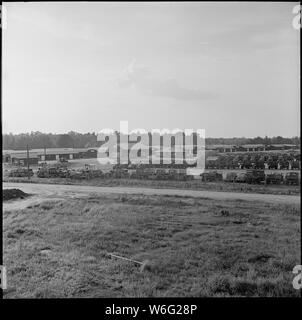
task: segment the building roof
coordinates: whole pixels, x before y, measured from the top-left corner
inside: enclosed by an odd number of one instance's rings
[[[285,147],[283,146],[292,147],[298,147],[294,144],[270,144],[270,146],[279,147]]]
[[[215,161],[219,158],[216,156],[210,156],[206,158],[206,161]]]
[[[265,147],[265,145],[263,144],[245,144],[240,147],[249,148],[254,148],[261,147]]]
[[[235,145],[227,145],[219,144],[217,145],[207,145],[205,146],[212,149],[219,148],[234,148],[237,146]]]
[[[53,154],[75,154],[81,152],[86,152],[90,150],[96,150],[99,148],[95,147],[91,147],[93,148],[46,148],[46,155]],[[18,154],[26,154],[26,150],[3,150],[3,155],[6,154],[10,154],[8,155],[14,156]],[[36,156],[45,154],[45,150],[41,148],[42,149],[30,149],[29,151],[30,153],[34,153],[37,155]]]
[[[27,152],[21,152],[23,153],[19,153],[11,154],[11,158],[20,159],[26,159],[27,157]],[[31,152],[29,152],[29,158],[36,158],[38,157],[37,153]]]

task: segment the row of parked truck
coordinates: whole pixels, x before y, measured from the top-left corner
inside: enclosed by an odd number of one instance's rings
[[[138,168],[132,169],[116,166],[109,172],[104,172],[91,166],[87,165],[80,169],[72,170],[61,164],[52,166],[42,165],[37,172],[37,177],[42,178],[64,178],[81,180],[82,179],[105,178],[124,178],[137,179],[160,180],[177,180],[184,181],[191,180],[194,178],[186,173],[186,169],[164,168]],[[247,183],[262,184],[260,183],[271,184],[277,184],[298,185],[300,181],[299,174],[296,172],[288,172],[283,177],[282,173],[270,173],[266,174],[264,170],[250,169],[239,172],[230,172],[226,173],[225,177],[220,173],[216,171],[208,171],[201,174],[201,180],[205,182],[223,181],[228,182]],[[29,172],[26,168],[20,168],[9,171],[9,177],[25,177],[34,175],[34,174],[31,168]]]
[[[25,168],[20,167],[20,168],[13,169],[9,171],[8,176],[11,177],[26,177],[30,176],[30,177],[34,175],[34,173],[32,169],[29,169],[29,170]]]
[[[249,169],[251,170],[246,170],[242,172],[228,172],[224,179],[222,174],[216,171],[206,172],[202,174],[202,181],[221,181],[223,180],[227,182],[250,183],[254,183],[259,184],[263,183],[268,184],[276,184],[299,185],[299,174],[296,172],[288,172],[283,177],[282,173],[271,173],[265,174],[264,170]]]
[[[95,169],[88,165],[85,165],[84,168],[76,169],[69,169],[65,166],[60,165],[58,166],[49,166],[46,165],[39,167],[37,173],[37,177],[42,178],[60,178],[81,179],[89,179],[93,178],[102,177],[102,171],[97,169]]]

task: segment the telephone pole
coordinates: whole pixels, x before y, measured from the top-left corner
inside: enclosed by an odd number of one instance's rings
[[[30,179],[30,173],[29,168],[30,170],[29,165],[29,148],[27,144],[27,165],[28,175],[28,179]]]

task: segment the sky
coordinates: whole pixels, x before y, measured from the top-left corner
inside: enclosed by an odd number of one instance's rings
[[[124,3],[68,2],[4,3],[6,16],[6,28],[2,29],[2,128],[4,133],[16,133],[36,131],[50,133],[83,132],[98,132],[105,128],[119,129],[120,121],[128,120],[130,130],[137,128],[150,129],[205,129],[206,137],[300,136],[300,31],[292,28],[293,8],[297,3],[260,3],[210,3],[192,2],[180,3],[132,2]]]

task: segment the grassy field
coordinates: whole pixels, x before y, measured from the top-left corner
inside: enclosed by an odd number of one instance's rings
[[[4,297],[11,298],[112,297],[155,297],[194,296],[198,297],[243,296],[299,296],[299,292],[292,288],[293,275],[292,270],[294,266],[301,263],[300,250],[300,207],[293,205],[282,205],[236,201],[215,201],[208,199],[196,199],[180,197],[156,196],[115,195],[99,196],[91,195],[86,199],[81,199],[48,201],[19,211],[7,211],[3,212],[4,240],[4,263],[7,267],[8,277],[8,290]],[[110,257],[107,253],[112,253],[146,263],[143,270],[134,263]]]

